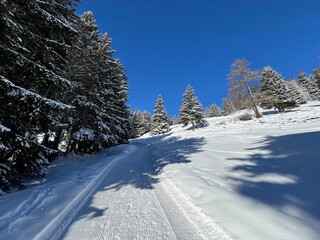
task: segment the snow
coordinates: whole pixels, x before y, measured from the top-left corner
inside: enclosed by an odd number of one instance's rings
[[[93,130],[86,128],[82,128],[80,129],[74,134],[73,138],[79,141],[90,141],[94,140],[95,135]]]
[[[217,222],[235,239],[320,239],[320,179],[319,175],[320,165],[320,151],[318,145],[320,137],[320,102],[312,102],[283,114],[271,111],[264,111],[264,118],[244,122],[237,120],[242,113],[238,113],[232,116],[212,118],[208,120],[210,126],[196,131],[187,131],[178,126],[174,126],[171,134],[157,142],[153,142],[155,158],[159,161],[158,165],[164,165],[160,179],[169,179],[212,219]]]
[[[49,106],[61,109],[69,109],[73,108],[73,106],[65,104],[61,102],[46,98],[38,94],[21,87],[17,86],[3,76],[0,76],[0,81],[1,81],[7,86],[13,88],[13,89],[6,94],[9,96],[13,96],[13,97],[17,96],[22,100],[26,98],[34,98],[38,100],[42,101]]]
[[[46,179],[25,182],[29,187],[24,190],[0,196],[0,239],[222,239],[253,239],[257,240],[272,239],[320,239],[320,179],[319,174],[320,102],[312,102],[279,115],[276,111],[263,111],[264,118],[245,121],[238,120],[244,111],[233,115],[208,119],[208,126],[193,131],[174,125],[170,132],[153,138],[148,134],[127,144],[105,150],[97,154],[80,156],[72,154],[53,162]]]
[[[1,124],[0,125],[0,131],[1,133],[6,132],[10,132],[11,130],[10,129],[6,127]]]

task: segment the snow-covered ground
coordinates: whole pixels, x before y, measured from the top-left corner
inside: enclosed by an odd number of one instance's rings
[[[151,137],[147,135],[128,144],[109,149],[92,156],[81,156],[69,155],[54,162],[47,178],[42,181],[29,183],[30,188],[0,197],[0,239],[153,239],[289,239],[320,239],[320,102],[313,102],[283,114],[272,111],[264,111],[264,118],[245,121],[237,120],[241,113],[230,116],[209,119],[207,127],[193,131],[184,129],[179,126],[173,126],[170,133],[157,137]]]

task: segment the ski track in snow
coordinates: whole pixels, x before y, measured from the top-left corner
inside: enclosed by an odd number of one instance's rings
[[[79,221],[75,222],[70,228],[66,234],[66,239],[77,239],[81,238],[86,239],[108,240],[112,239],[161,240],[171,240],[188,239],[192,240],[213,239],[230,240],[229,236],[198,208],[184,195],[183,195],[175,185],[167,179],[159,179],[152,174],[153,170],[152,166],[150,150],[147,146],[137,144],[137,150],[131,159],[123,159],[114,167],[113,171],[116,175],[111,174],[106,180],[104,190],[97,194],[95,199],[90,205],[83,208],[93,208],[106,209],[103,215],[94,219],[90,218],[88,213],[85,217],[78,217]],[[167,183],[171,187],[166,187]]]
[[[7,211],[3,209],[0,218],[0,239],[32,239],[36,240],[51,239],[74,239],[115,240],[119,239],[152,240],[178,240],[182,239],[195,240],[216,240],[230,240],[228,234],[217,225],[200,209],[169,179],[164,175],[155,174],[153,165],[150,145],[139,143],[123,146],[124,152],[113,156],[107,156],[108,160],[98,168],[93,168],[91,175],[85,174],[81,183],[81,175],[77,174],[65,179],[66,188],[59,188],[64,182],[59,183],[59,175],[52,174],[50,181],[42,185],[29,188],[25,190],[25,195],[22,191],[17,194],[19,201],[17,205],[10,206]],[[68,192],[76,185],[80,185],[77,191],[68,196]],[[58,196],[61,190],[62,198],[61,203]],[[55,204],[49,207],[48,203]],[[100,158],[105,158],[101,153]],[[6,195],[2,202],[6,200]]]
[[[50,221],[44,229],[34,237],[35,240],[50,239],[57,239],[61,238],[61,234],[65,232],[67,228],[72,222],[72,221],[76,215],[86,203],[88,199],[89,199],[99,186],[104,178],[105,178],[116,163],[120,161],[123,156],[118,156],[120,157],[116,157],[104,167],[100,173],[94,178],[92,180],[71,202],[66,206],[64,211],[63,211]]]

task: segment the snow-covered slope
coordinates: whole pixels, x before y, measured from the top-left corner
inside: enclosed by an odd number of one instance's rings
[[[264,111],[264,118],[245,121],[238,121],[239,113],[231,116],[213,118],[208,120],[210,126],[194,131],[187,131],[176,125],[169,134],[158,142],[153,142],[154,157],[163,169],[159,179],[168,179],[179,189],[188,196],[193,203],[202,209],[205,214],[218,224],[235,239],[320,239],[320,102],[313,102],[282,114],[272,111]]]
[[[301,239],[312,240],[320,239],[320,150],[319,146],[320,134],[320,102],[312,102],[283,114],[272,111],[264,111],[264,118],[247,121],[238,121],[240,113],[230,116],[209,119],[206,127],[193,131],[176,126],[167,134],[155,137],[146,135],[128,144],[109,149],[92,156],[83,156],[69,155],[54,162],[47,178],[40,182],[30,182],[27,189],[17,192],[0,196],[0,239],[151,239],[251,239],[260,240],[269,239]]]

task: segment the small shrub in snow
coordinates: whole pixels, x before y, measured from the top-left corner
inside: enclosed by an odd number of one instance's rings
[[[244,114],[239,117],[240,122],[241,121],[245,121],[252,120],[253,119],[252,115],[251,115],[247,113]]]

